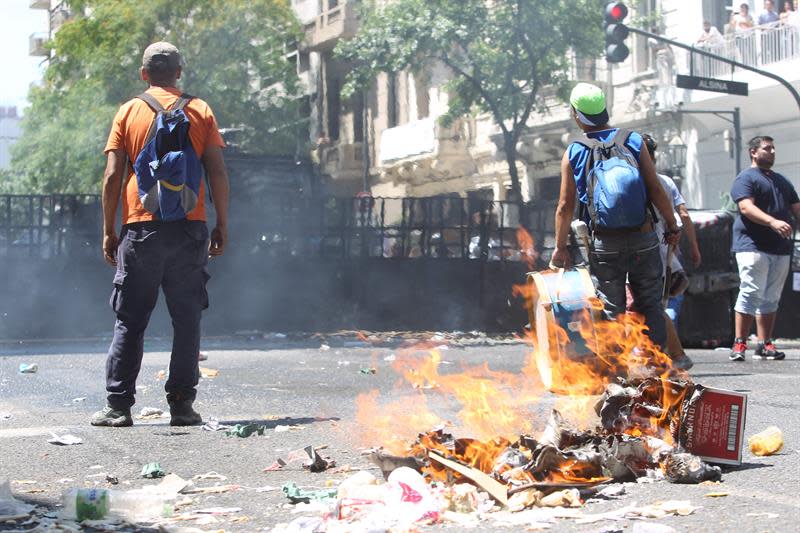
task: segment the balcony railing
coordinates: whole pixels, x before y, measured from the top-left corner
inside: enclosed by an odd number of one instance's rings
[[[339,3],[319,14],[314,21],[305,27],[306,41],[310,50],[317,51],[332,49],[338,40],[354,36],[358,26],[358,18],[357,2],[352,0]]]
[[[778,62],[800,58],[800,27],[788,24],[769,25],[759,26],[746,31],[727,35],[718,43],[705,45],[698,48],[753,67],[764,67]],[[722,77],[731,73],[733,67],[723,62],[696,54],[687,54],[684,67],[688,71],[693,70],[695,75],[707,77]]]
[[[48,56],[49,52],[46,47],[46,43],[48,39],[47,33],[38,32],[30,35],[29,40],[29,56]]]

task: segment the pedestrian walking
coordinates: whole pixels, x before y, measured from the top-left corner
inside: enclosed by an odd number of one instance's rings
[[[773,138],[764,135],[755,137],[748,142],[752,166],[743,171],[736,177],[731,190],[731,197],[738,204],[739,213],[733,227],[732,250],[736,256],[740,279],[739,293],[735,306],[735,339],[729,358],[733,361],[744,361],[747,347],[746,343],[755,317],[758,344],[753,355],[754,359],[783,360],[786,354],[776,349],[772,337],[775,320],[784,283],[789,271],[793,245],[792,237],[794,233],[793,220],[800,218],[800,200],[794,187],[784,176],[772,170],[775,160],[775,147]]]
[[[141,366],[144,334],[160,288],[164,292],[174,331],[168,378],[165,386],[172,426],[199,425],[203,419],[193,408],[199,376],[198,361],[201,313],[208,305],[206,264],[209,256],[221,256],[227,241],[228,179],[222,153],[223,142],[212,110],[203,100],[185,94],[175,86],[182,75],[182,60],[178,49],[170,43],[157,42],[144,49],[140,76],[150,86],[144,93],[122,105],[115,116],[105,149],[107,164],[103,180],[103,251],[106,262],[116,267],[110,304],[117,316],[106,363],[107,406],[92,416],[92,426],[132,426],[131,408],[135,401],[136,381]],[[202,179],[202,166],[205,170],[216,215],[216,224],[209,238],[205,207],[206,183]],[[119,236],[114,226],[120,202],[122,226]]]
[[[585,135],[569,145],[562,160],[560,195],[555,217],[556,245],[550,264],[555,267],[566,267],[570,259],[566,244],[577,197],[581,207],[581,218],[588,224],[591,231],[590,271],[607,317],[613,318],[626,310],[626,277],[630,284],[634,300],[633,309],[644,316],[650,338],[659,347],[665,345],[666,333],[661,301],[662,289],[662,266],[659,251],[660,236],[654,231],[653,205],[665,213],[666,225],[665,239],[671,244],[677,244],[680,234],[669,200],[659,182],[652,160],[646,150],[642,150],[643,141],[640,133],[610,127],[604,92],[599,87],[581,82],[572,89],[570,100],[572,117]]]
[[[682,294],[676,295],[671,295],[671,287],[682,285],[678,280],[682,278],[688,284],[687,277],[679,256],[679,251],[676,246],[667,245],[662,239],[660,247],[660,254],[663,266],[662,274],[666,293],[662,298],[667,298],[668,305],[665,311],[665,321],[667,329],[667,343],[666,352],[673,358],[673,366],[687,370],[693,366],[693,361],[684,353],[676,328],[677,318],[682,300]],[[693,266],[697,268],[700,264],[702,259],[696,235],[695,229],[687,208],[686,203],[677,186],[671,177],[658,173],[658,178],[668,197],[677,217],[678,222],[689,243],[689,249]],[[657,143],[651,135],[643,133],[642,137],[648,153],[655,164],[657,156]],[[665,230],[664,221],[666,216],[659,212],[659,219],[656,225],[656,234],[663,234]]]

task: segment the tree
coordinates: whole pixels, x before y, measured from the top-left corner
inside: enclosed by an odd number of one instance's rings
[[[139,77],[141,53],[153,41],[165,40],[175,43],[181,51],[186,67],[179,84],[182,89],[209,102],[221,127],[242,129],[238,147],[250,153],[295,153],[298,138],[298,81],[295,68],[286,55],[300,39],[300,28],[287,0],[70,0],[70,8],[78,15],[60,28],[50,43],[53,52],[42,87],[32,87],[29,97],[31,104],[22,122],[23,134],[13,150],[13,170],[25,179],[16,189],[31,192],[98,192],[104,163],[102,152],[115,111],[121,103],[147,88]]]
[[[589,56],[599,55],[603,41],[601,31],[602,3],[596,0],[395,0],[382,7],[372,6],[366,10],[360,30],[352,40],[338,43],[336,54],[356,65],[347,78],[344,97],[370,85],[378,73],[420,68],[432,62],[441,62],[454,75],[446,87],[450,95],[448,113],[441,119],[446,124],[458,117],[475,112],[489,112],[502,132],[505,154],[513,189],[521,199],[516,147],[531,114],[542,102],[539,92],[546,87],[556,87],[562,95],[568,83],[567,73],[571,64],[570,50]]]

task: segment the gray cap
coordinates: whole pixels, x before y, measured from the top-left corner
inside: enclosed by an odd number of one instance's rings
[[[179,51],[175,46],[170,43],[161,41],[151,44],[144,50],[142,61],[142,66],[148,70],[174,70],[182,66],[182,59]]]

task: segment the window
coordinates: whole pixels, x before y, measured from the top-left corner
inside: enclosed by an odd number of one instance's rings
[[[387,127],[391,128],[398,125],[397,86],[397,75],[394,73],[388,73],[387,100]]]
[[[326,94],[328,133],[330,140],[335,141],[339,139],[341,105],[340,96],[340,84],[338,79],[334,77],[328,77],[326,81]]]
[[[647,42],[647,38],[640,35],[633,35],[633,56],[634,72],[642,72],[650,70],[654,68],[654,54]],[[639,0],[635,16],[638,18],[644,18],[649,19],[654,17],[658,13],[657,4],[657,0]],[[660,31],[664,28],[656,28]],[[652,28],[644,28],[647,29],[652,31]]]

